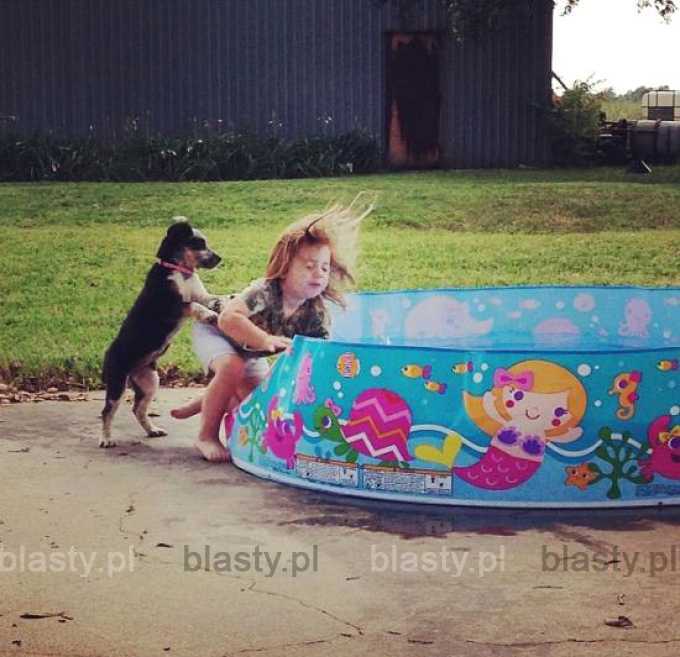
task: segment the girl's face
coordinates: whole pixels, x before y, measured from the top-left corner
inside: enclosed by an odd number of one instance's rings
[[[300,300],[306,300],[317,297],[325,291],[329,281],[331,262],[331,255],[330,248],[326,245],[303,245],[297,252],[283,281],[283,287],[284,295]]]
[[[548,430],[555,430],[564,425],[572,416],[568,409],[568,392],[546,393],[539,393],[522,390],[512,385],[502,387],[501,403],[505,411],[513,421],[522,426],[524,431],[540,434],[544,434]]]

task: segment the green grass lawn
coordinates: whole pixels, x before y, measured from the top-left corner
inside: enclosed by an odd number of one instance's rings
[[[616,168],[581,171],[486,171],[401,174],[336,179],[185,184],[0,184],[0,253],[5,271],[0,280],[0,377],[25,385],[63,381],[69,377],[85,385],[96,385],[102,356],[142,284],[172,214],[185,214],[205,231],[215,249],[225,258],[222,267],[201,276],[210,290],[220,293],[237,290],[262,273],[275,236],[290,221],[333,200],[349,201],[361,189],[379,192],[379,207],[365,225],[358,278],[360,289],[487,286],[527,284],[680,285],[677,254],[680,250],[680,167],[657,167],[650,177],[633,177]],[[184,329],[162,362],[165,369],[192,377],[200,372]]]

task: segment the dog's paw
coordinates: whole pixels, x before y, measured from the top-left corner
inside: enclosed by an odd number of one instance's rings
[[[98,443],[99,447],[104,448],[116,447],[116,443],[114,439],[101,437]]]
[[[158,437],[167,436],[167,431],[160,427],[156,426],[152,426],[147,432],[147,436],[150,437]]]
[[[209,301],[206,305],[208,309],[218,314],[222,311],[224,306],[225,300],[219,297],[215,297]]]

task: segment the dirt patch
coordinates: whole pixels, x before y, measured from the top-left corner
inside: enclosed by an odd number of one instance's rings
[[[44,401],[86,401],[90,400],[89,393],[104,390],[99,386],[80,383],[71,376],[46,375],[7,377],[5,372],[0,372],[0,406],[5,405],[30,402],[37,403]],[[183,373],[172,366],[159,371],[161,386],[173,388],[193,388],[202,387],[207,384],[209,378],[203,375],[194,375]]]

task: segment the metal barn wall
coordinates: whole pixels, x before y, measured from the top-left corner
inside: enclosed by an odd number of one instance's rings
[[[385,140],[385,32],[443,30],[446,20],[436,0],[422,0],[425,11],[406,20],[391,8],[381,8],[372,0],[0,0],[0,116],[16,116],[15,128],[25,134],[35,130],[118,136],[131,118],[138,117],[140,129],[166,133],[185,132],[205,121],[223,129],[249,127],[290,137],[308,134],[336,134],[360,127]],[[444,36],[442,138],[444,164],[457,167],[533,164],[544,160],[545,148],[532,105],[549,97],[552,1],[535,0],[536,10],[532,25],[500,34],[482,44],[471,42],[459,45]]]
[[[454,168],[528,165],[546,163],[549,158],[549,148],[545,133],[544,114],[551,96],[552,42],[552,3],[538,0],[534,4],[534,11],[530,23],[520,22],[483,42],[467,41],[463,44],[447,41],[444,70],[443,140],[446,164]]]

